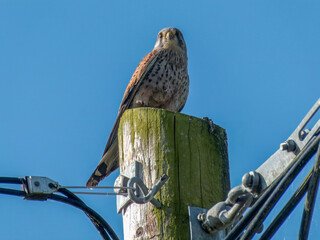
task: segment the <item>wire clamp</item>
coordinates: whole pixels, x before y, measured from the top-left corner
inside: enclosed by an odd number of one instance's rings
[[[130,187],[128,190],[129,198],[134,202],[139,204],[143,204],[149,202],[153,203],[152,204],[158,208],[162,208],[160,207],[162,206],[160,202],[154,198],[155,195],[165,183],[168,179],[168,177],[165,173],[151,190],[148,193],[148,189],[140,178],[136,177],[131,178],[128,182],[128,186]],[[134,191],[130,188],[133,188],[135,184],[140,188],[144,196],[142,197],[135,195]]]
[[[215,233],[233,224],[241,217],[243,213],[252,203],[256,199],[274,182],[282,176],[287,170],[291,166],[292,162],[313,137],[320,133],[320,118],[309,131],[306,127],[307,125],[320,108],[320,98],[318,100],[305,116],[298,126],[285,142],[281,144],[279,149],[256,170],[244,175],[242,179],[242,184],[233,188],[229,191],[227,199],[214,205],[212,208],[205,212],[197,215],[198,220],[205,231],[211,234]],[[262,226],[260,226],[258,231],[262,230]]]
[[[52,194],[58,190],[58,186],[59,186],[58,182],[56,182],[50,179],[50,178],[38,176],[25,176],[23,179],[22,189],[25,191],[26,195],[24,198],[28,200],[47,200],[48,196]]]
[[[142,182],[143,176],[143,170],[142,172],[143,167],[140,162],[135,161],[122,171],[116,180],[114,186],[119,186],[122,187],[114,190],[118,194],[117,199],[117,212],[121,214],[121,211],[132,203],[143,204],[149,202],[158,208],[161,208],[161,203],[153,197],[156,195],[156,194],[165,183],[168,179],[168,175],[163,175],[158,182],[154,185],[152,189],[148,189],[146,185]]]
[[[200,223],[202,228],[209,234],[214,234],[219,231],[224,229],[233,223],[241,217],[243,213],[251,204],[253,200],[259,189],[260,177],[258,173],[254,172],[251,172],[244,175],[242,179],[242,185],[237,186],[231,189],[226,200],[216,204],[210,209],[207,212],[199,214],[197,218]]]

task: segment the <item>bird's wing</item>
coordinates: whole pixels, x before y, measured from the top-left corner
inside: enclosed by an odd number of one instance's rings
[[[117,136],[118,127],[119,125],[120,119],[123,113],[128,109],[131,104],[134,97],[146,74],[153,68],[154,64],[157,60],[159,51],[158,50],[154,50],[148,54],[143,58],[132,77],[127,87],[120,105],[118,115],[115,122],[110,135],[103,154],[104,155],[109,149]]]
[[[94,186],[98,184],[101,180],[119,167],[118,151],[118,147],[117,136],[120,119],[123,114],[130,106],[135,95],[145,76],[153,67],[158,57],[159,52],[158,50],[154,50],[143,58],[132,77],[127,87],[122,100],[117,117],[111,132],[103,154],[102,158],[97,167],[87,182],[87,186]]]

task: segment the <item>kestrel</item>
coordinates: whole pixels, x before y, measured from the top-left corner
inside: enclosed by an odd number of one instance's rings
[[[128,109],[140,107],[149,107],[165,109],[176,112],[180,112],[186,103],[189,89],[189,79],[187,67],[187,51],[185,42],[182,34],[177,28],[165,28],[159,32],[153,50],[143,58],[133,75],[127,87],[122,100],[117,117],[112,130],[103,154],[102,158],[97,167],[87,182],[87,186],[96,186],[101,180],[119,167],[118,144],[117,136],[120,119],[124,112]]]

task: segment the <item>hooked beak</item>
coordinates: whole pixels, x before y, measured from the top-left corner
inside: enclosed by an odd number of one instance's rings
[[[166,35],[166,39],[170,40],[174,38],[174,37],[173,33],[169,32],[167,32]]]

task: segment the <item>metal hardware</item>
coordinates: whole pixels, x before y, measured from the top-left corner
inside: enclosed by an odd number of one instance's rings
[[[137,177],[142,178],[142,164],[139,162],[135,161],[132,163],[126,168],[122,171],[115,181],[114,186],[128,187],[128,183],[129,179],[133,177]],[[132,200],[128,197],[130,196],[117,196],[117,212],[120,213],[125,208],[132,203]],[[118,193],[127,194],[127,189],[122,188],[120,189],[114,189],[115,193]],[[141,193],[140,192],[140,188],[136,189],[137,194]]]
[[[62,189],[67,189],[65,188],[72,189],[70,188],[79,189],[85,189],[89,190],[98,189],[116,189],[118,190],[114,193],[104,192],[78,192],[74,191],[71,193],[78,194],[96,195],[120,195],[127,196],[127,193],[125,192],[121,192],[122,189],[127,190],[125,189],[130,189],[135,190],[135,188],[124,187],[118,186],[112,186],[114,187],[108,186],[97,186],[91,187],[93,186],[88,187],[84,186],[60,186],[57,188]]]
[[[80,194],[95,195],[101,195],[110,196],[108,195],[113,196],[119,196],[117,195],[127,196],[127,194],[125,193],[114,193],[100,192],[102,193],[98,192],[72,192],[72,193],[76,194]]]
[[[109,186],[92,186],[88,187],[84,186],[59,186],[59,189],[65,188],[69,188],[70,190],[70,188],[81,189],[91,189],[89,190],[94,189],[131,189],[135,190],[135,188],[126,187],[116,186],[111,187]]]
[[[117,212],[119,213],[130,204],[133,202],[138,204],[142,204],[150,202],[159,209],[162,206],[160,202],[154,198],[155,195],[165,183],[168,179],[168,176],[164,174],[159,181],[155,184],[153,188],[149,190],[145,185],[142,180],[142,163],[135,161],[126,168],[118,177],[115,182],[115,186],[121,186],[121,189],[115,189],[115,192],[119,195],[123,196],[117,196]]]
[[[49,199],[55,201],[61,202],[77,208],[83,211],[89,218],[103,239],[108,240],[119,240],[118,236],[106,221],[96,212],[91,208],[84,203],[81,199],[68,190],[64,188],[58,188],[58,183],[46,177],[41,177],[27,176],[23,178],[4,177],[0,177],[0,183],[11,184],[21,184],[23,191],[14,189],[6,188],[0,188],[0,194],[7,194],[13,196],[17,196],[25,198],[29,200],[45,200]],[[58,192],[60,194],[56,194],[51,191]]]
[[[213,122],[210,118],[206,117],[203,117],[202,119],[208,122],[209,127],[209,131],[212,135],[213,134],[215,130],[215,126]]]
[[[252,203],[254,199],[259,197],[271,184],[278,180],[281,175],[291,166],[293,161],[304,147],[309,143],[311,139],[319,133],[320,129],[320,120],[317,121],[311,130],[305,128],[320,107],[320,98],[318,100],[303,119],[295,130],[285,142],[280,145],[280,149],[278,150],[255,171],[245,174],[242,179],[242,184],[230,190],[228,197],[224,202],[219,202],[206,212],[198,216],[198,219],[201,223],[202,228],[207,232],[212,234],[229,226],[240,218],[242,214]]]
[[[58,182],[56,182],[50,179],[51,178],[36,176],[26,176],[23,180],[23,190],[28,194],[24,197],[27,199],[36,200],[46,200],[48,196],[48,195],[52,194],[60,189],[72,188],[81,189],[118,189],[120,190],[118,193],[96,192],[73,192],[71,193],[77,194],[100,195],[122,195],[126,196],[129,195],[125,192],[120,192],[124,189],[129,189],[133,191],[135,190],[135,188],[125,187],[118,187],[120,186],[110,187],[106,186],[102,187],[90,187],[90,188],[82,186],[59,186]]]
[[[244,240],[251,239],[255,235],[256,231],[272,209],[278,201],[284,192],[292,182],[306,164],[314,154],[316,152],[320,139],[320,135],[317,135],[311,139],[311,140],[299,155],[294,159],[294,163],[288,170],[283,172],[284,174],[280,179],[279,183],[260,209],[256,213],[254,217],[246,229],[246,230],[240,240]]]
[[[161,178],[150,191],[148,194],[148,189],[140,178],[136,177],[131,178],[128,182],[129,187],[131,188],[136,184],[142,191],[144,195],[144,197],[140,197],[134,194],[134,191],[131,189],[128,190],[129,198],[136,203],[140,204],[144,204],[145,203],[150,202],[158,208],[161,208],[161,203],[155,199],[154,198],[155,195],[165,183],[168,179],[168,177],[165,173]]]
[[[290,140],[285,141],[285,142],[280,144],[280,150],[284,151],[285,150],[289,152],[295,151],[296,147],[296,145],[295,141],[294,141],[290,139]]]
[[[226,200],[222,202],[217,203],[210,209],[206,212],[198,215],[198,220],[201,224],[202,228],[208,233],[213,234],[225,228],[233,223],[241,217],[243,212],[250,206],[257,192],[260,181],[260,175],[255,172],[251,172],[244,175],[242,181],[242,185],[237,186],[231,189]]]
[[[24,179],[23,189],[26,193],[25,199],[36,200],[46,200],[50,194],[52,194],[58,190],[58,183],[50,179],[51,178],[36,176],[26,176]]]
[[[288,145],[288,149],[292,149],[293,141],[295,146],[295,151],[284,151],[280,149],[274,153],[271,157],[260,166],[256,171],[262,175],[261,189],[262,191],[269,186],[275,179],[279,177],[282,172],[289,166],[292,161],[298,154],[306,145],[315,134],[319,131],[320,127],[320,120],[318,120],[311,130],[305,130],[304,128],[307,124],[313,117],[320,107],[320,98],[318,100],[306,115],[295,130],[289,137],[287,141]]]
[[[204,231],[203,230],[197,218],[200,214],[204,214],[206,213],[206,209],[201,208],[197,207],[188,206],[189,221],[190,231],[190,240],[219,240],[224,238],[226,234],[225,235],[225,230],[223,230],[219,231],[212,235]]]

